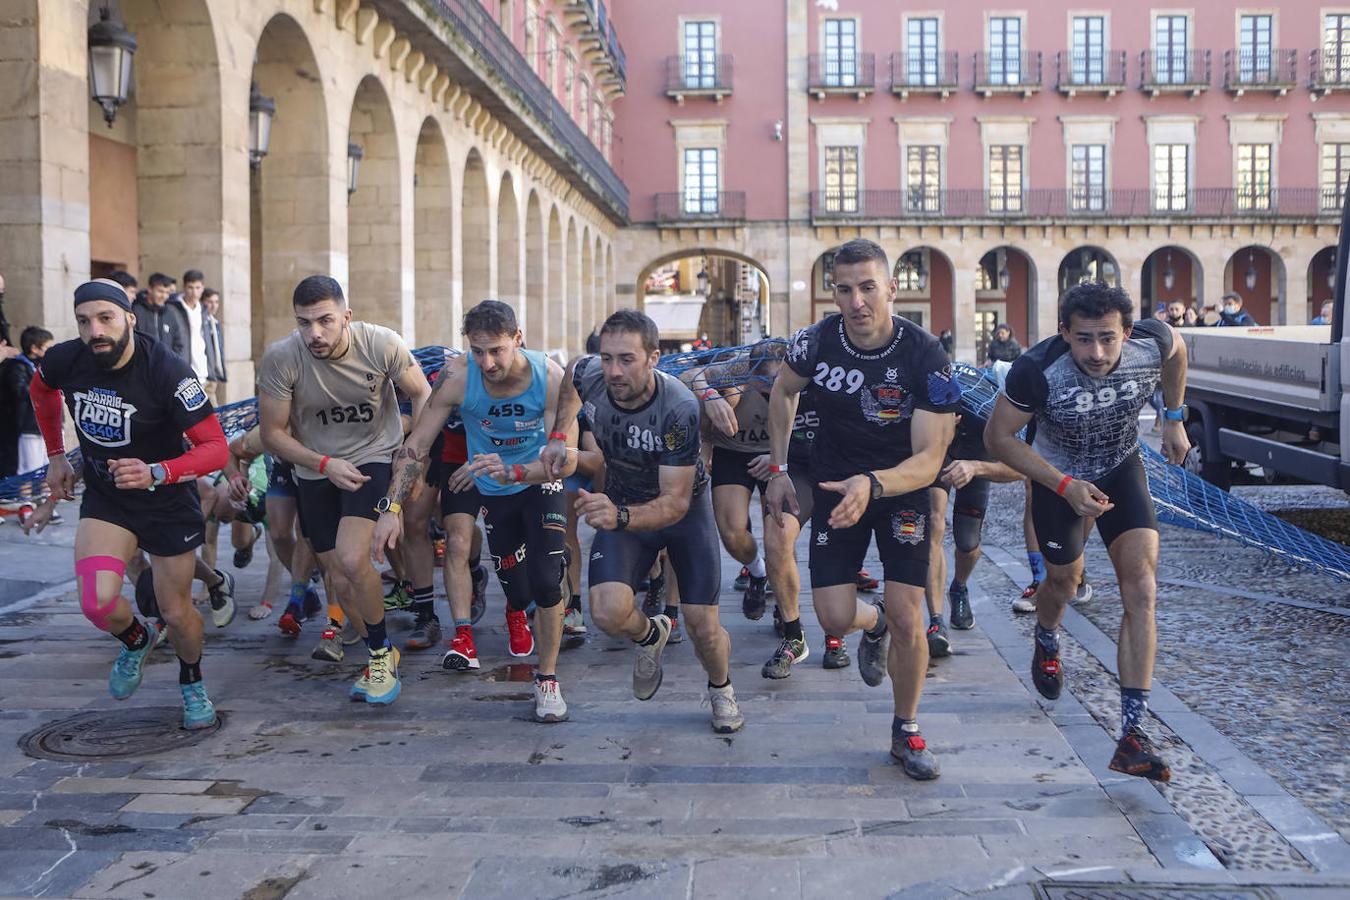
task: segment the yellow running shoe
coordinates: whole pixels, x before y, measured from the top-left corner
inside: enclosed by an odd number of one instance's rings
[[[349,697],[355,701],[363,701],[386,705],[392,703],[401,690],[397,672],[401,657],[398,650],[387,643],[383,651],[371,651],[369,663],[350,690]]]

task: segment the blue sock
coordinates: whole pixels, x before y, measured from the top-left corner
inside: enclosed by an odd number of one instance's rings
[[[377,623],[366,623],[367,627],[367,643],[368,647],[372,652],[382,650],[387,645],[386,627],[384,619]]]
[[[1058,654],[1059,648],[1059,642],[1057,630],[1046,629],[1037,622],[1035,626],[1035,639],[1044,653],[1053,656]]]
[[[308,586],[308,582],[294,582],[292,586],[287,606],[287,612],[293,609],[297,612],[301,611],[306,590]]]
[[[1128,734],[1133,730],[1141,728],[1143,720],[1147,714],[1149,693],[1147,689],[1122,687],[1120,691],[1121,697],[1122,723],[1122,737]]]
[[[1028,551],[1027,556],[1029,567],[1031,568],[1034,581],[1041,582],[1045,580],[1046,576],[1046,572],[1042,554],[1038,551]]]

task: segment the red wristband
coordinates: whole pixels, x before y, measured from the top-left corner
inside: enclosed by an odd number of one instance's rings
[[[317,468],[318,474],[324,475],[326,466],[332,457],[325,455],[321,460]]]
[[[525,475],[524,467],[519,464],[513,464],[512,468],[514,481],[518,483],[523,482]]]
[[[786,473],[788,470],[788,464],[777,465],[770,464],[768,468],[770,473],[776,474],[779,473]]]
[[[1071,475],[1065,475],[1064,477],[1058,486],[1056,492],[1059,496],[1063,496],[1064,492],[1068,485],[1073,479]]]
[[[714,398],[720,398],[720,394],[716,389],[708,388],[701,395],[703,400],[707,401]]]
[[[567,434],[559,431],[554,431],[549,434],[548,441],[559,440],[567,441]]]

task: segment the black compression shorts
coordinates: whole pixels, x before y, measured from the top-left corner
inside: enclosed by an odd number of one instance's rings
[[[658,531],[597,530],[591,548],[588,578],[592,586],[615,581],[633,588],[645,578],[660,551],[664,548],[678,580],[682,605],[716,605],[719,597],[721,573],[720,568],[721,550],[709,491],[704,491],[692,499],[687,514],[678,522]]]
[[[737,451],[714,445],[712,453],[711,483],[713,488],[723,485],[738,485],[744,487],[752,493],[758,488],[762,493],[766,483],[756,479],[749,474],[748,467],[754,459],[762,454]]]
[[[1110,500],[1114,507],[1096,519],[1096,527],[1107,548],[1122,534],[1132,529],[1158,529],[1155,511],[1140,453],[1135,452],[1105,475],[1092,481]],[[1032,518],[1038,542],[1045,560],[1055,565],[1068,565],[1082,556],[1084,544],[1082,518],[1074,512],[1067,501],[1050,489],[1032,482]]]
[[[141,501],[132,506],[123,499],[109,496],[103,490],[86,485],[81,503],[80,518],[99,520],[119,527],[135,535],[141,549],[152,556],[171,557],[193,551],[203,543],[204,520],[195,484],[191,490],[159,491],[152,502]]]
[[[303,532],[316,553],[326,553],[335,549],[339,525],[342,518],[363,518],[373,521],[379,518],[374,506],[387,492],[391,475],[391,463],[371,462],[357,468],[369,479],[357,490],[352,492],[341,490],[328,479],[296,479],[298,512]]]
[[[296,496],[295,482],[292,464],[283,460],[273,457],[268,472],[268,480],[267,495],[275,497],[292,498]]]
[[[810,549],[811,587],[820,588],[856,583],[869,544],[874,536],[886,581],[922,587],[926,584],[928,563],[930,502],[927,487],[905,495],[872,500],[857,523],[845,529],[832,529],[828,522],[835,506],[843,499],[843,495],[815,487],[814,511]]]
[[[439,470],[440,507],[442,521],[451,515],[460,514],[467,515],[476,519],[484,506],[483,497],[472,483],[468,488],[460,492],[452,492],[448,485],[449,479],[460,467],[463,463],[441,463]]]
[[[532,602],[541,608],[550,608],[560,602],[564,567],[566,517],[565,500],[560,481],[551,484],[531,486],[517,493],[502,495],[482,495],[487,540],[499,581],[512,609],[523,612]]]

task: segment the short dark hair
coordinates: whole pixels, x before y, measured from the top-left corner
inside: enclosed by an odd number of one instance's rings
[[[32,325],[25,328],[20,337],[20,346],[22,354],[29,355],[32,349],[38,346],[54,340],[54,335],[49,331],[39,326]]]
[[[1069,288],[1061,297],[1059,307],[1060,325],[1069,328],[1073,314],[1087,319],[1102,318],[1114,310],[1120,313],[1122,325],[1127,330],[1132,326],[1133,320],[1134,303],[1123,288],[1111,286],[1101,281],[1083,281]]]
[[[471,308],[464,314],[462,322],[462,334],[466,336],[473,333],[514,336],[520,329],[515,311],[510,305],[500,300],[488,299],[480,302]]]
[[[644,313],[635,309],[627,308],[615,311],[605,321],[600,330],[601,337],[607,334],[624,332],[636,334],[640,336],[644,350],[649,353],[659,349],[659,331],[654,321]]]
[[[1231,291],[1222,295],[1221,302],[1225,302],[1229,300],[1235,300],[1240,303],[1242,303],[1243,299],[1240,294]]]
[[[585,343],[585,352],[588,354],[594,354],[599,352],[599,333],[597,329],[594,329],[588,336]]]
[[[148,282],[149,287],[170,287],[173,283],[172,279],[160,272],[155,272],[150,275]]]
[[[835,251],[834,262],[836,266],[862,263],[873,260],[878,260],[889,275],[890,270],[886,251],[878,244],[868,239],[858,238],[847,242]]]
[[[293,293],[293,307],[300,307],[311,306],[325,300],[332,299],[345,304],[345,297],[338,281],[330,276],[317,274],[306,277],[298,283]]]
[[[185,271],[182,277],[182,281],[184,285],[190,282],[204,282],[204,275],[200,270],[190,269]]]
[[[128,272],[119,270],[112,273],[108,276],[108,279],[115,282],[124,288],[138,288],[138,280]]]
[[[210,297],[219,297],[219,291],[210,287],[205,287],[202,294],[202,301]]]

